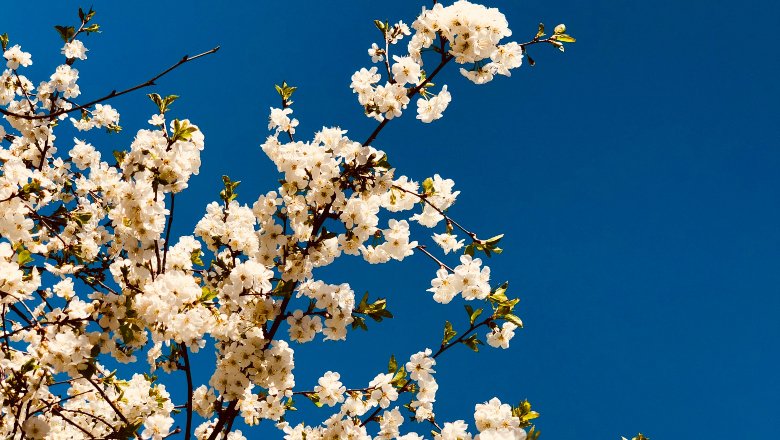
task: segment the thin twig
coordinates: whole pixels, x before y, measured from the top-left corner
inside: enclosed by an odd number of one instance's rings
[[[437,263],[440,267],[440,269],[445,269],[449,271],[450,273],[454,273],[454,270],[439,260],[426,250],[425,246],[423,245],[418,245],[416,248],[427,255]]]
[[[47,115],[40,115],[32,116],[15,114],[0,108],[0,113],[10,117],[15,117],[28,120],[53,119],[61,115],[87,108],[93,105],[136,90],[145,87],[157,85],[153,82],[179,66],[185,63],[204,56],[214,53],[219,50],[219,46],[213,49],[193,57],[184,56],[181,60],[168,69],[144,83],[120,92],[113,91],[109,94],[103,97],[85,104],[68,109],[61,110]]]

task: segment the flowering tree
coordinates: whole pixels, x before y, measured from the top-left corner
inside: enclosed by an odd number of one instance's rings
[[[138,86],[81,105],[76,61],[88,58],[79,36],[100,31],[92,10],[79,12],[79,27],[56,26],[64,41],[65,62],[36,87],[20,72],[32,63],[31,57],[5,35],[0,38],[7,67],[1,78],[0,111],[12,129],[0,125],[0,206],[0,309],[3,331],[0,340],[0,437],[12,439],[161,439],[177,434],[187,440],[246,439],[234,423],[239,418],[249,426],[271,420],[287,440],[352,438],[419,439],[417,432],[400,433],[405,414],[430,425],[435,440],[521,440],[540,436],[530,421],[538,416],[527,401],[513,407],[496,399],[475,406],[476,433],[463,421],[443,422],[435,418],[433,405],[438,386],[432,369],[446,350],[462,344],[478,352],[478,345],[507,348],[521,321],[512,311],[518,300],[507,297],[507,283],[491,285],[490,271],[476,255],[500,253],[501,236],[485,239],[459,225],[447,212],[458,196],[453,181],[434,175],[419,182],[401,175],[372,144],[383,128],[416,98],[417,118],[426,124],[440,118],[452,99],[445,84],[435,93],[431,80],[454,59],[466,79],[481,85],[520,66],[529,45],[547,43],[563,50],[563,43],[574,41],[561,25],[546,39],[543,25],[528,43],[501,42],[512,34],[501,12],[461,0],[450,6],[425,7],[411,26],[375,21],[383,38],[368,51],[376,66],[355,72],[350,85],[366,115],[380,122],[367,141],[355,142],[340,128],[324,128],[309,142],[296,141],[291,97],[296,87],[277,86],[282,108],[271,108],[268,138],[261,147],[283,175],[280,186],[249,205],[238,203],[237,183],[225,175],[220,201],[210,203],[192,235],[171,239],[176,194],[186,189],[191,176],[198,173],[205,137],[190,120],[168,118],[175,96],[148,95],[158,108],[149,121],[152,128],[139,130],[128,151],[116,151],[107,162],[92,145],[77,139],[66,156],[56,154],[54,130],[58,123],[72,123],[80,132],[100,128],[119,132],[119,112],[104,101],[147,86],[182,64],[217,51],[184,58],[159,75]],[[392,318],[385,300],[358,299],[349,284],[331,285],[317,279],[313,272],[343,254],[361,256],[371,264],[405,259],[416,251],[429,256],[437,270],[430,291],[435,302],[448,303],[457,295],[485,306],[465,306],[469,319],[457,327],[446,321],[441,346],[422,349],[404,363],[390,356],[389,371],[347,390],[339,373],[327,372],[311,390],[295,388],[293,343],[308,343],[321,333],[325,340],[345,340],[348,330],[367,329],[365,319]],[[320,425],[291,425],[283,420],[298,394],[329,410]],[[432,236],[446,257],[439,257],[410,238],[409,221],[440,230]],[[215,368],[207,384],[195,383],[192,372],[195,357],[213,360],[207,342],[216,348]],[[107,362],[133,363],[144,353],[149,366],[138,366],[138,374],[123,379],[103,365]],[[173,403],[162,379],[186,382],[187,401]],[[380,210],[396,213],[415,210],[419,203],[421,210],[407,218],[392,218],[380,226]],[[409,35],[408,45],[391,56],[390,48]],[[423,54],[435,61],[429,74],[423,68]],[[463,254],[448,265],[444,258],[463,249]],[[173,429],[175,414],[185,427]],[[404,393],[411,399],[405,405],[398,401]]]

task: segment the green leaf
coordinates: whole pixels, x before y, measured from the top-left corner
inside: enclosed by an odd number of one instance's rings
[[[287,86],[286,81],[283,81],[282,87],[275,85],[275,88],[278,94],[282,97],[285,104],[292,104],[292,102],[287,102],[295,90],[297,90],[297,87],[291,87]]]
[[[180,96],[178,95],[168,95],[163,100],[163,104],[166,111],[167,111],[169,106]]]
[[[76,212],[78,213],[73,213],[74,220],[81,226],[89,222],[93,215],[92,213],[80,213]]]
[[[151,375],[151,376],[146,373],[143,373],[143,377],[151,384],[155,382],[157,380],[158,376],[154,375]]]
[[[355,329],[360,328],[365,331],[369,331],[366,325],[365,324],[365,319],[362,317],[357,316],[353,316],[353,321],[351,325],[352,330],[357,330]]]
[[[483,311],[483,309],[481,308],[472,313],[470,316],[470,323],[473,325],[476,320],[480,315]]]
[[[453,330],[452,325],[449,321],[445,321],[445,328],[442,346],[446,345],[456,334],[457,336],[457,332]]]
[[[19,193],[20,198],[24,200],[29,200],[29,197],[31,194],[39,192],[41,183],[38,179],[33,179],[31,182],[24,185]]]
[[[32,254],[29,250],[25,249],[24,249],[18,253],[18,262],[20,266],[23,266],[32,261],[33,261]]]
[[[88,363],[84,364],[80,364],[77,368],[82,375],[86,378],[91,378],[97,371],[95,363],[94,365],[94,360],[90,360]]]
[[[156,93],[150,93],[152,94],[147,94],[147,95],[154,103],[158,105],[159,108],[162,108],[162,99],[160,95]]]
[[[383,308],[375,311],[373,313],[381,317],[391,319],[393,318],[393,316],[390,311],[387,310]]]
[[[7,48],[8,44],[9,38],[7,33],[3,33],[5,34],[0,35],[0,45],[2,46],[2,50],[5,52]]]
[[[90,8],[90,11],[87,16],[87,21],[91,20],[92,18],[96,13],[96,11],[92,11]]]
[[[118,440],[128,440],[134,437],[139,427],[143,424],[143,420],[139,420],[131,424],[124,426],[118,430],[112,436]]]
[[[367,301],[369,296],[369,292],[367,291],[363,297],[357,308],[358,311],[364,311],[368,308]]]
[[[127,153],[126,151],[121,151],[113,150],[113,155],[117,161],[117,165],[121,165],[125,158]]]
[[[377,28],[385,34],[386,32],[386,27],[384,23],[383,23],[379,20],[374,20],[374,22]]]
[[[536,37],[537,38],[541,37],[545,35],[544,30],[544,25],[541,23],[540,23],[538,31]]]
[[[521,320],[516,316],[511,314],[507,314],[502,317],[502,319],[506,319],[505,320],[514,324],[520,328],[523,328],[523,324]]]
[[[296,282],[290,282],[278,281],[276,288],[272,292],[273,295],[283,297],[290,297],[296,285]]]
[[[422,189],[423,187],[423,193],[429,195],[434,194],[434,183],[432,178],[426,178],[423,182]]]
[[[191,262],[195,265],[203,266],[204,264],[200,257],[200,256],[204,255],[202,251],[200,249],[196,249],[192,251],[191,256]]]
[[[486,244],[489,245],[495,245],[499,243],[502,238],[503,238],[504,234],[503,234],[496,236],[486,240]]]
[[[396,373],[390,383],[395,386],[404,386],[400,383],[405,381],[405,379],[407,374],[405,370],[405,367],[402,365],[398,371]]]
[[[472,257],[473,259],[475,250],[475,244],[473,243],[465,247],[464,252],[465,255],[468,255]]]
[[[338,235],[337,233],[331,232],[329,232],[323,225],[320,235],[320,240],[326,240],[337,237]]]
[[[473,335],[461,341],[463,343],[476,352],[479,352],[477,345],[485,345],[478,339],[476,334]]]
[[[307,396],[318,408],[323,406],[324,405],[320,402],[318,393],[313,393],[311,394],[306,394],[306,398]]]
[[[556,40],[562,42],[572,42],[572,43],[576,41],[577,40],[568,35],[564,34],[560,34],[559,36],[558,34]]]
[[[233,192],[242,181],[231,182],[229,177],[226,175],[222,176],[225,189],[220,194],[220,198],[226,202],[228,202],[234,199],[239,195]]]
[[[189,140],[191,136],[191,134],[198,131],[198,128],[191,126],[185,121],[180,121],[177,119],[174,120],[174,131],[172,141]],[[165,111],[167,109],[161,108],[161,111]]]
[[[469,317],[470,318],[473,313],[473,307],[470,306],[470,305],[466,305],[464,306],[466,310]]]
[[[506,290],[507,292],[508,286],[508,281],[501,285],[496,287],[491,290],[491,299],[496,298],[496,299],[501,301],[505,301],[508,299],[505,295]]]
[[[67,43],[75,34],[75,27],[54,26],[56,30],[60,33],[62,39]]]
[[[90,25],[90,26],[83,29],[86,33],[87,31],[87,35],[89,35],[89,33],[101,33],[99,30],[99,25],[95,24]]]
[[[398,366],[395,357],[391,353],[391,356],[389,364],[389,374],[395,374],[398,369]]]
[[[203,285],[202,290],[202,294],[199,300],[200,302],[204,302],[209,301],[217,297],[218,293],[218,291],[216,290],[212,290],[208,287]]]
[[[35,369],[36,365],[35,364],[35,359],[31,358],[24,364],[22,366],[19,372],[23,375]]]
[[[168,111],[168,107],[180,96],[176,95],[170,95],[164,98],[154,92],[153,94],[146,95],[154,101],[157,105],[161,114],[163,114]],[[174,123],[176,127],[176,122],[174,122]],[[197,130],[193,130],[193,132]]]
[[[387,160],[387,156],[386,154],[376,162],[376,166],[379,167],[383,168],[388,169],[388,170],[392,168],[388,161]]]
[[[134,334],[132,329],[131,329],[129,325],[126,324],[119,327],[119,331],[123,342],[124,344],[128,344],[134,340]]]

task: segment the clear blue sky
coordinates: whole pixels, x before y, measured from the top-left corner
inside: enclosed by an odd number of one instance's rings
[[[445,353],[436,369],[440,386],[435,409],[439,422],[465,419],[473,429],[473,405],[495,396],[508,403],[528,398],[541,416],[542,439],[616,439],[642,431],[653,440],[711,438],[752,439],[777,435],[780,346],[780,128],[778,103],[776,31],[780,6],[771,1],[592,1],[526,2],[491,0],[506,16],[518,42],[532,38],[540,21],[551,27],[563,22],[577,41],[563,54],[549,46],[528,48],[537,63],[480,87],[468,82],[451,66],[435,83],[448,85],[454,99],[443,118],[429,125],[416,121],[412,107],[383,131],[373,146],[385,150],[399,172],[420,180],[435,173],[454,180],[462,193],[451,215],[486,238],[504,232],[504,254],[489,261],[495,282],[510,280],[510,292],[520,296],[519,314],[526,324],[505,352],[487,348],[477,356],[465,347]],[[239,201],[249,204],[276,186],[277,171],[259,148],[266,135],[268,107],[280,105],[273,86],[284,80],[299,88],[294,97],[299,139],[307,139],[321,127],[339,125],[357,140],[364,140],[376,125],[365,117],[349,87],[351,73],[371,63],[365,51],[380,38],[373,19],[412,22],[424,3],[407,0],[392,2],[197,2],[95,2],[95,20],[105,32],[83,39],[90,59],[76,63],[84,99],[143,82],[181,58],[221,46],[220,52],[177,69],[151,89],[115,99],[125,131],[111,137],[96,132],[83,135],[106,154],[127,147],[155,109],[144,93],[179,94],[173,116],[192,120],[207,136],[201,172],[177,201],[176,234],[189,234],[220,189],[222,173],[241,181]],[[350,256],[321,276],[329,283],[351,282],[355,291],[388,298],[395,320],[369,326],[372,332],[350,334],[347,343],[307,344],[296,350],[296,382],[308,390],[326,370],[340,371],[347,386],[361,387],[386,367],[390,352],[401,358],[439,343],[445,318],[462,327],[465,316],[460,302],[441,307],[426,291],[437,267],[420,254],[407,261],[376,267]],[[62,43],[52,25],[75,25],[77,8],[91,5],[65,0],[56,2],[4,4],[1,31],[33,55],[34,65],[24,71],[37,85],[59,62]],[[73,134],[63,128],[57,142],[67,152]],[[306,411],[302,416],[311,424],[325,415]]]

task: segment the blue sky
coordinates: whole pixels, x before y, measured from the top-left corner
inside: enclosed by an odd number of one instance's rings
[[[504,233],[504,254],[487,261],[497,284],[508,279],[525,325],[505,352],[487,348],[477,356],[465,347],[448,351],[438,364],[437,421],[473,420],[473,405],[495,396],[510,404],[527,398],[542,415],[538,422],[543,439],[588,438],[615,439],[642,431],[651,438],[754,438],[773,434],[780,404],[777,365],[780,360],[780,123],[778,119],[777,50],[772,46],[780,7],[776,2],[670,1],[521,2],[497,0],[484,3],[505,13],[517,41],[531,40],[540,21],[551,28],[562,22],[577,40],[563,54],[551,47],[529,47],[535,62],[481,87],[468,82],[450,65],[435,82],[447,85],[454,99],[441,120],[422,125],[411,107],[400,120],[392,120],[373,145],[387,152],[398,173],[420,180],[436,173],[454,180],[462,195],[450,212],[458,222],[486,237]],[[89,60],[77,64],[84,99],[141,83],[183,57],[221,46],[220,52],[177,69],[152,88],[115,99],[125,131],[110,137],[97,133],[82,135],[104,152],[126,148],[155,109],[144,93],[178,94],[172,115],[197,123],[207,138],[201,170],[178,200],[174,234],[190,234],[209,201],[217,200],[223,173],[241,181],[239,201],[249,204],[276,186],[277,172],[259,147],[265,138],[269,107],[281,104],[272,86],[284,80],[297,87],[293,108],[300,123],[296,139],[305,140],[324,126],[341,126],[355,140],[365,140],[377,123],[366,118],[348,86],[353,72],[371,64],[366,50],[380,38],[373,19],[412,22],[424,4],[407,0],[392,2],[95,2],[95,20],[105,32],[85,38]],[[421,254],[401,263],[373,267],[348,256],[321,275],[329,283],[349,282],[355,291],[387,298],[396,318],[350,335],[346,343],[307,344],[296,350],[296,379],[301,388],[311,389],[325,370],[339,371],[347,387],[361,387],[386,367],[390,352],[401,358],[439,343],[445,318],[462,327],[466,319],[460,302],[437,306],[426,291],[437,267]],[[40,5],[47,13],[36,13],[20,3],[5,4],[1,30],[32,55],[34,63],[25,72],[37,85],[60,63],[61,41],[52,25],[75,25],[79,3],[69,0]],[[327,416],[301,401],[302,418],[311,423]],[[58,135],[67,152],[73,134],[64,129]],[[417,230],[421,242],[431,244],[426,230]]]

